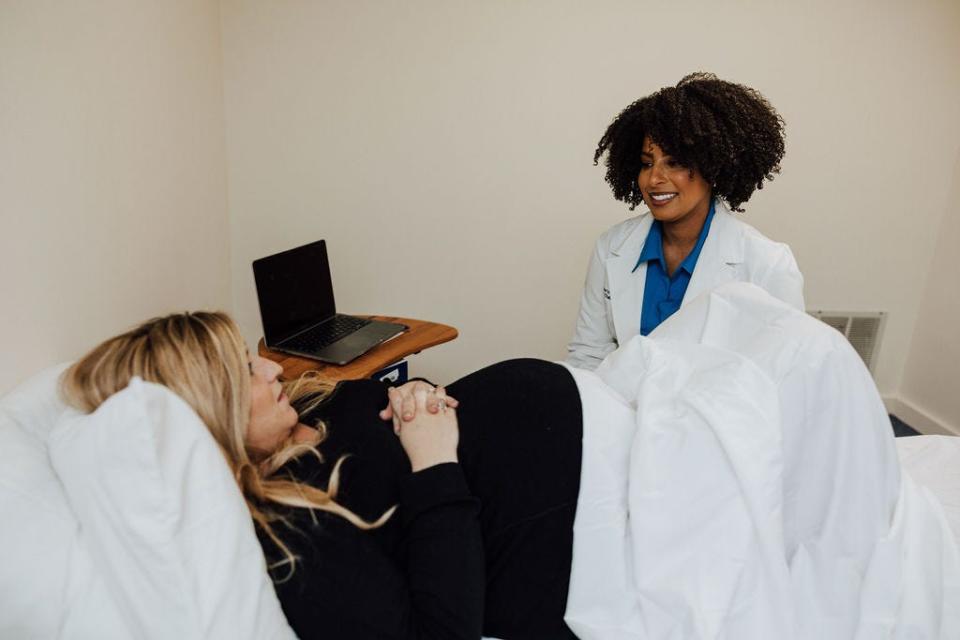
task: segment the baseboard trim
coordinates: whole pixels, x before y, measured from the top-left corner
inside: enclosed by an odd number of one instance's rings
[[[960,436],[960,428],[933,417],[905,399],[897,397],[884,397],[883,400],[888,412],[896,416],[908,425],[924,435],[939,435]]]

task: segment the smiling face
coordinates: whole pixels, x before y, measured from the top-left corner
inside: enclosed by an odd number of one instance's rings
[[[681,165],[670,156],[665,154],[661,148],[648,137],[643,140],[641,159],[641,167],[637,180],[644,202],[650,209],[655,219],[668,224],[698,219],[702,222],[708,213],[711,200],[711,192],[710,185],[697,171]]]
[[[298,416],[283,391],[279,378],[282,368],[279,364],[258,356],[250,356],[250,421],[246,432],[245,443],[250,450],[262,455],[268,455],[277,449],[292,433],[298,422]]]

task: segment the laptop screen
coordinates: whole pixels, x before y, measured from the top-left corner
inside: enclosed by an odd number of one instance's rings
[[[318,241],[253,261],[253,268],[265,338],[267,345],[273,345],[309,327],[335,315],[335,303],[325,241]]]

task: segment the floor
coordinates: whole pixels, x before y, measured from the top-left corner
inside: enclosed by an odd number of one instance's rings
[[[894,415],[890,414],[890,419],[892,424],[895,437],[903,437],[921,435],[920,433],[912,428]]]

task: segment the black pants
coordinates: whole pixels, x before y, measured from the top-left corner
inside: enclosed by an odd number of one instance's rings
[[[481,501],[481,520],[486,558],[487,583],[483,634],[512,640],[576,638],[563,621],[570,576],[574,518],[580,478],[582,427],[582,411],[577,387],[569,372],[562,366],[539,360],[524,359],[502,362],[476,372],[448,386],[448,393],[460,401],[458,416],[460,427],[459,457],[472,491]]]

